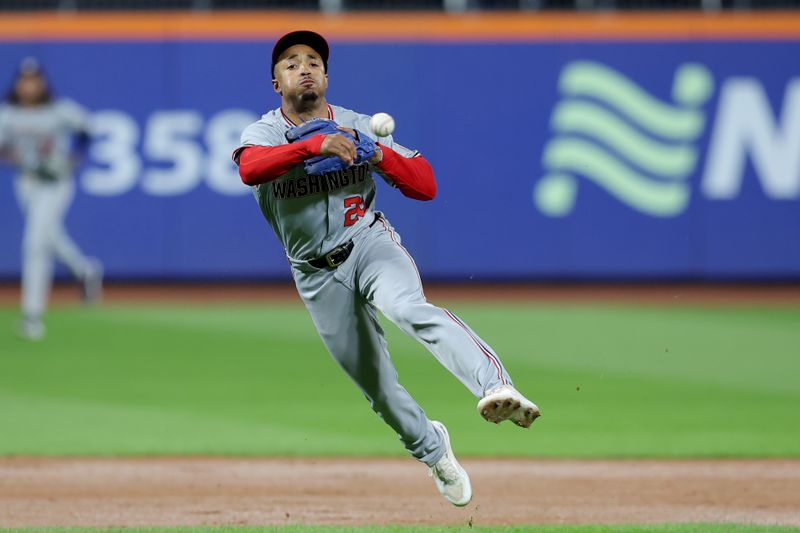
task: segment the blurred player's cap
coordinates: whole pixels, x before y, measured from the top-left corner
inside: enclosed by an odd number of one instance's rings
[[[314,32],[306,30],[301,30],[288,33],[279,39],[274,46],[272,53],[272,73],[274,77],[274,70],[278,59],[284,51],[293,46],[300,44],[307,45],[318,53],[323,61],[325,71],[327,73],[329,53],[329,46],[326,40],[320,35]]]
[[[21,75],[40,74],[44,74],[40,63],[37,58],[33,57],[25,57],[20,63],[18,67],[18,74]]]

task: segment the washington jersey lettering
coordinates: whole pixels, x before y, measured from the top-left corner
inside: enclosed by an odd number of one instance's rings
[[[373,220],[376,194],[374,174],[379,174],[389,185],[394,185],[378,168],[366,163],[319,176],[308,176],[302,163],[272,182],[253,186],[253,192],[263,214],[279,238],[290,258],[301,260],[317,258],[357,235]],[[279,108],[267,113],[244,130],[241,137],[241,146],[278,146],[288,144],[285,133],[295,126],[282,113]],[[330,117],[340,126],[355,129],[406,157],[412,157],[418,153],[393,142],[392,136],[377,138],[369,128],[370,117],[338,106],[329,106]]]

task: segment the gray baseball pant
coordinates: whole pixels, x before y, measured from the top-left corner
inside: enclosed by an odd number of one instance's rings
[[[73,199],[75,186],[73,180],[62,180],[49,182],[23,177],[18,180],[16,188],[18,201],[25,218],[25,224],[22,247],[22,311],[25,316],[39,317],[45,312],[53,277],[55,259],[62,261],[76,278],[82,279],[91,269],[91,264],[68,235],[64,226],[64,220]]]
[[[490,390],[504,383],[512,383],[497,354],[452,312],[427,303],[417,269],[411,256],[401,244],[399,236],[385,219],[377,218],[376,223],[354,237],[354,248],[349,258],[335,270],[317,269],[302,261],[292,261],[292,272],[299,292],[325,345],[333,357],[359,387],[369,401],[373,410],[395,431],[410,454],[431,467],[445,452],[442,437],[434,428],[422,409],[399,382],[377,315],[378,310],[402,330],[424,346],[477,397],[482,397]]]

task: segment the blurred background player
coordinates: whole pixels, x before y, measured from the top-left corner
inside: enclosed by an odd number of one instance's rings
[[[54,260],[58,258],[82,284],[82,294],[85,301],[94,302],[100,297],[102,285],[102,267],[98,261],[85,256],[66,232],[64,221],[74,196],[75,189],[73,171],[79,155],[85,151],[89,141],[86,112],[76,103],[66,99],[54,99],[47,80],[38,60],[26,57],[21,63],[5,102],[0,107],[0,157],[17,168],[19,175],[16,184],[17,198],[25,220],[22,248],[22,319],[18,326],[19,335],[30,340],[41,340],[45,332],[43,318],[54,274]]]

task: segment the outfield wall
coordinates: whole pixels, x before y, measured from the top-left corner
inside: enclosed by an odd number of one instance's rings
[[[244,126],[279,103],[269,84],[269,52],[276,36],[299,27],[319,30],[331,39],[329,102],[366,112],[389,111],[397,120],[396,140],[421,151],[433,164],[439,183],[439,198],[429,203],[414,202],[379,184],[378,205],[399,229],[425,276],[456,279],[647,278],[800,278],[800,14],[774,12],[758,14],[482,15],[349,15],[338,17],[290,13],[198,15],[172,14],[3,15],[0,21],[0,87],[9,86],[13,67],[25,55],[37,55],[45,65],[57,93],[77,100],[91,109],[96,141],[78,175],[78,195],[67,225],[78,242],[105,262],[109,276],[127,278],[287,278],[284,254],[228,158]],[[18,276],[22,220],[13,197],[11,174],[6,166],[0,172],[0,277]]]

